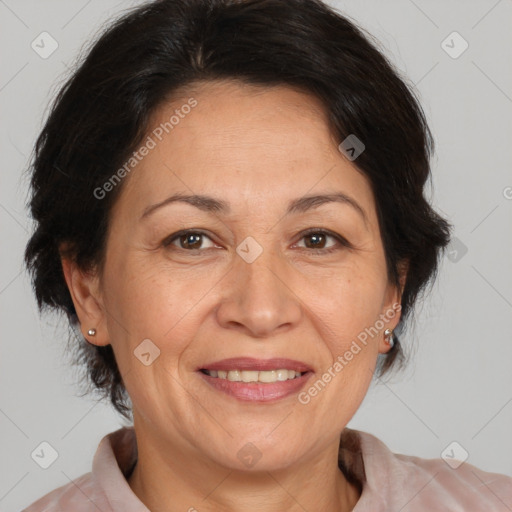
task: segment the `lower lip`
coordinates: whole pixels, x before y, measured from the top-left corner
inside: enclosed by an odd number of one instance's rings
[[[203,373],[199,371],[199,375],[210,385],[215,389],[243,401],[264,402],[266,403],[280,400],[296,393],[305,385],[312,372],[307,372],[300,377],[294,379],[283,381],[278,381],[274,383],[270,383],[230,381],[226,379],[215,378]]]

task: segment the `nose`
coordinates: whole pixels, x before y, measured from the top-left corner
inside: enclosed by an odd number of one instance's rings
[[[220,325],[225,328],[235,329],[246,335],[253,337],[267,337],[272,336],[274,332],[290,329],[297,325],[302,316],[301,302],[293,286],[290,268],[286,263],[269,250],[264,250],[262,254],[250,264],[236,254],[228,280],[224,282],[221,302],[217,309],[217,318]]]

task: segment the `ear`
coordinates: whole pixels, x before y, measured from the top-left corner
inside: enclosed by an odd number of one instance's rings
[[[109,344],[105,310],[100,286],[99,277],[94,271],[87,272],[79,268],[73,259],[61,255],[61,262],[65,279],[80,323],[82,335],[92,344],[100,346],[104,346]],[[94,336],[88,334],[89,329],[95,329],[96,333]]]
[[[379,342],[379,353],[386,353],[390,350],[390,346],[385,342],[383,333],[386,329],[390,329],[394,330],[397,326],[401,317],[401,298],[406,283],[409,266],[409,260],[403,260],[398,264],[399,280],[399,288],[394,284],[389,283],[386,299],[380,316],[385,324],[382,331],[381,338]]]

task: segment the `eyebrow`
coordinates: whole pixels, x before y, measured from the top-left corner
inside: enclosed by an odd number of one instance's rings
[[[189,204],[199,209],[208,213],[219,213],[225,215],[229,214],[231,211],[229,204],[223,200],[209,196],[196,194],[190,195],[177,193],[158,203],[148,206],[144,211],[140,219],[141,220],[149,216],[157,210],[172,203],[179,202]],[[286,211],[285,216],[292,214],[302,213],[328,203],[339,203],[349,205],[360,214],[366,225],[368,219],[364,210],[355,199],[341,192],[336,193],[304,196],[294,200],[290,201]]]

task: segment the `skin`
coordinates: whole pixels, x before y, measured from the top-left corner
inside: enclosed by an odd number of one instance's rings
[[[296,394],[274,403],[246,403],[212,389],[195,370],[223,358],[246,356],[260,358],[287,357],[305,362],[315,370],[305,390],[332,366],[337,357],[346,353],[359,333],[400,302],[399,291],[387,279],[385,259],[372,190],[366,177],[337,148],[338,144],[328,128],[325,110],[316,98],[288,87],[263,88],[224,81],[199,84],[159,108],[150,125],[155,128],[193,95],[199,104],[126,176],[121,195],[113,208],[103,272],[84,272],[71,261],[63,259],[63,269],[85,336],[96,345],[111,344],[132,403],[139,455],[138,463],[128,485],[152,512],[197,509],[203,511],[257,510],[262,511],[351,511],[360,495],[337,466],[339,435],[360,406],[368,390],[379,353],[390,350],[382,331],[398,325],[398,312],[319,393],[306,404],[299,403]],[[208,195],[229,202],[231,213],[206,212],[181,201],[166,205],[140,221],[145,209],[177,192]],[[360,204],[367,220],[350,204],[328,203],[307,211],[284,216],[288,202],[308,194],[342,192]],[[324,228],[345,237],[352,247],[345,247],[330,236],[320,241],[319,248],[337,247],[332,253],[317,253],[313,239],[300,234],[308,228]],[[191,251],[178,239],[165,248],[162,241],[184,228],[207,231]],[[235,252],[238,245],[250,235],[264,250],[253,263],[248,263]],[[133,353],[143,339],[150,339],[160,350],[159,357],[146,367]],[[262,455],[254,467],[246,468],[236,453],[250,441]],[[86,334],[91,326],[98,331],[93,338]]]

